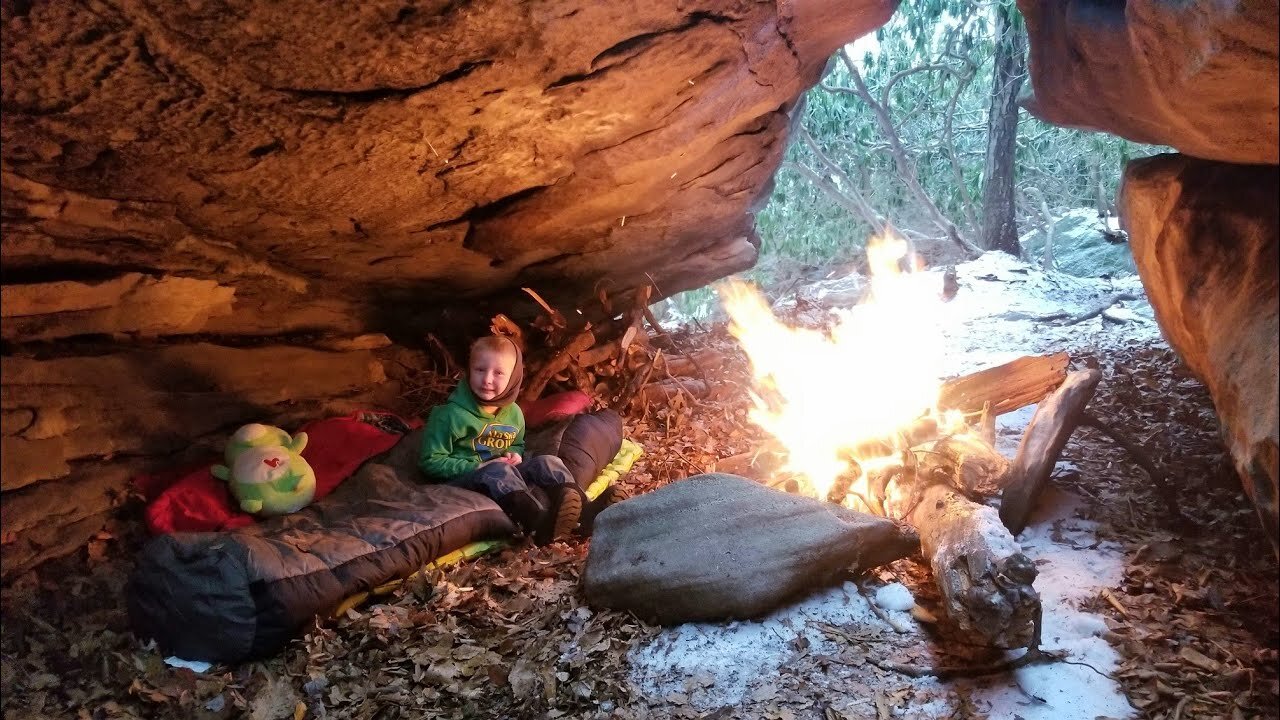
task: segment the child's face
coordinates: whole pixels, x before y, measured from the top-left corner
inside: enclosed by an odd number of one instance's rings
[[[469,374],[469,381],[471,389],[477,398],[482,401],[492,400],[506,390],[515,365],[514,355],[489,351],[482,351],[475,353],[471,362]]]

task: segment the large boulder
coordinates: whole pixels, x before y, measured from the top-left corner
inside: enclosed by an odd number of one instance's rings
[[[1051,250],[1054,269],[1074,276],[1085,277],[1132,275],[1137,271],[1125,236],[1110,224],[1118,219],[1100,217],[1097,211],[1091,208],[1075,208],[1067,211],[1053,221]],[[1041,226],[1025,234],[1020,241],[1025,256],[1035,262],[1042,262],[1049,233]]]
[[[1168,145],[1195,157],[1243,163],[1280,163],[1280,14],[1275,0],[1238,0],[1183,2],[1164,0],[1129,0],[1123,3],[1094,0],[1017,0],[1027,23],[1032,96],[1024,102],[1029,112],[1052,124],[1110,132],[1135,141]]]
[[[752,221],[781,159],[795,101],[818,77],[833,50],[886,22],[898,0],[745,3],[734,0],[546,3],[280,2],[261,0],[109,4],[75,0],[57,3],[5,2],[2,13],[5,282],[102,281],[133,273],[214,281],[234,289],[237,303],[224,314],[216,296],[205,301],[220,317],[205,332],[263,332],[263,318],[286,318],[286,328],[425,321],[421,312],[531,285],[549,300],[570,303],[651,283],[668,294],[750,267],[758,249]]]
[[[842,572],[871,568],[906,556],[919,550],[919,538],[911,528],[880,517],[850,511],[831,504],[766,488],[752,481],[732,475],[710,474],[695,476],[614,505],[598,516],[583,578],[585,596],[593,605],[632,611],[640,617],[663,623],[752,618],[763,614],[814,589],[836,582]]]
[[[1122,183],[1121,204],[1139,272],[1163,334],[1195,373],[1204,380],[1214,401],[1227,446],[1277,553],[1277,448],[1280,419],[1280,361],[1276,344],[1280,328],[1280,215],[1276,200],[1280,185],[1280,167],[1237,165],[1198,160],[1180,155],[1163,155],[1131,162]]]

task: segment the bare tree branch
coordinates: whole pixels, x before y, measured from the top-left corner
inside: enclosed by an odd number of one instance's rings
[[[962,236],[956,227],[929,197],[920,183],[917,172],[911,161],[885,105],[874,99],[854,62],[846,49],[842,48],[839,53],[854,83],[851,92],[863,100],[871,109],[881,132],[890,146],[895,164],[900,178],[912,196],[936,225],[970,258],[982,254],[980,249]]]

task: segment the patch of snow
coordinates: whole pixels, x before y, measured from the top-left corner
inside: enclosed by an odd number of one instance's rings
[[[834,644],[809,624],[815,621],[839,625],[878,623],[870,605],[853,584],[847,583],[821,591],[796,604],[782,608],[759,620],[727,623],[688,623],[664,630],[652,643],[632,651],[630,658],[633,674],[632,681],[651,702],[676,694],[685,696],[691,706],[707,709],[738,704],[747,699],[748,691],[754,682],[777,674],[800,642],[835,653]]]
[[[1008,413],[997,416],[995,424],[996,432],[996,438],[995,449],[1003,455],[1009,458],[1013,458],[1021,441],[1022,436],[1039,404],[1033,404]]]
[[[1142,319],[1154,317],[1138,276],[1128,276],[1111,279],[1077,277],[1044,270],[1001,252],[987,252],[977,259],[955,266],[959,289],[951,301],[943,304],[939,323],[947,345],[947,372],[957,375],[989,367],[1026,355],[1089,350],[1101,352],[1162,341],[1155,322],[1127,322],[1121,326],[1098,317],[1073,325],[1061,325],[1039,319],[1060,312],[1072,317],[1084,314],[1120,292],[1133,293],[1140,298],[1121,311]]]
[[[1039,574],[1035,582],[1043,605],[1042,648],[1066,652],[1068,661],[1036,666],[986,678],[950,682],[902,677],[894,680],[895,688],[909,684],[914,691],[911,701],[898,709],[895,717],[920,719],[952,716],[964,696],[988,716],[1029,720],[1092,720],[1098,716],[1129,718],[1135,713],[1117,684],[1106,675],[1116,668],[1119,656],[1101,636],[1107,628],[1101,617],[1078,608],[1081,601],[1121,582],[1124,558],[1118,546],[1097,542],[1094,523],[1075,517],[1083,500],[1050,486],[1019,541],[1024,552],[1036,563]],[[810,655],[838,655],[845,647],[835,643],[813,626],[818,622],[839,626],[873,639],[857,649],[891,659],[904,645],[920,649],[919,664],[932,663],[928,636],[911,620],[908,634],[897,635],[875,615],[869,603],[852,583],[845,583],[778,610],[760,620],[728,623],[691,623],[664,629],[651,643],[633,649],[629,658],[634,688],[654,706],[668,702],[705,711],[774,697],[778,678],[788,670],[801,647]],[[889,611],[909,610],[915,603],[909,589],[896,582],[876,589],[874,603]],[[884,683],[864,670],[848,669],[866,684]],[[826,678],[807,677],[809,683],[828,682]],[[838,689],[839,677],[828,680]]]
[[[900,583],[894,582],[877,589],[874,597],[875,604],[885,610],[898,611],[909,611],[914,607],[915,603],[912,593],[906,586]]]
[[[206,673],[212,666],[212,664],[204,661],[183,659],[176,656],[171,656],[164,659],[165,664],[172,667],[189,669],[197,673]]]
[[[1134,711],[1115,682],[1106,676],[1118,666],[1118,654],[1101,635],[1107,630],[1101,616],[1079,609],[1079,604],[1104,588],[1117,586],[1123,578],[1124,555],[1115,543],[1097,543],[1095,523],[1075,517],[1084,500],[1049,485],[1030,524],[1018,538],[1023,550],[1037,565],[1038,575],[1034,583],[1044,607],[1042,648],[1067,652],[1069,661],[1082,664],[1055,663],[1019,669],[1013,675],[1017,690],[1007,686],[985,688],[974,697],[988,704],[990,717],[1021,717],[1027,720],[1091,719],[1099,715],[1120,718],[1133,717]]]

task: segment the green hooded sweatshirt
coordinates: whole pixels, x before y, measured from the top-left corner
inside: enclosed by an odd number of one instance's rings
[[[422,471],[429,477],[436,480],[448,480],[475,470],[482,462],[511,453],[524,454],[525,424],[523,413],[517,404],[513,403],[500,407],[494,415],[481,410],[477,399],[464,379],[451,394],[446,404],[433,407],[425,426],[418,464]]]

